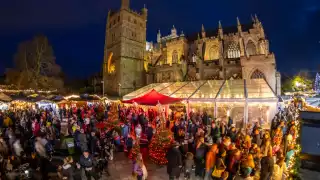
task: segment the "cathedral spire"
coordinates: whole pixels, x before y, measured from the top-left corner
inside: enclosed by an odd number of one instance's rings
[[[201,32],[202,38],[206,38],[206,32],[203,24],[202,23],[202,28]]]
[[[237,18],[237,26],[241,26],[241,24],[238,16]]]
[[[159,28],[157,35],[157,42],[160,43],[161,41],[161,33]]]
[[[260,23],[260,22],[258,18],[257,14],[255,14],[255,21],[256,23]]]
[[[143,16],[145,19],[146,20],[147,20],[148,12],[148,8],[147,10],[145,3],[144,6],[141,11]]]
[[[220,39],[223,39],[223,29],[222,28],[221,21],[219,21],[219,25],[218,34]]]
[[[238,17],[237,18],[237,24],[238,32],[241,33],[242,31],[242,29],[240,21]]]
[[[251,15],[251,19],[254,24],[255,22],[255,20],[252,14]]]

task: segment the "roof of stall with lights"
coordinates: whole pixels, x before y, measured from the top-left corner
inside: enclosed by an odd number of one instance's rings
[[[153,89],[160,93],[171,97],[180,98],[190,101],[207,102],[213,101],[218,102],[238,101],[261,102],[265,101],[268,102],[277,102],[278,99],[275,93],[269,85],[264,79],[254,79],[246,80],[240,79],[242,80],[211,80],[199,81],[179,82],[157,83],[150,84],[146,86],[128,94],[123,97],[124,100],[135,98],[143,95],[149,92]]]

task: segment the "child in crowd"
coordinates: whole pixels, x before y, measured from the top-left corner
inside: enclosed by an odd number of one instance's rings
[[[186,158],[184,166],[185,170],[185,179],[188,180],[191,178],[191,172],[193,168],[194,164],[194,158],[193,160],[194,155],[190,152],[187,152],[186,154]]]

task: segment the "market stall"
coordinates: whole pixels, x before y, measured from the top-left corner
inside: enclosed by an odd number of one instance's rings
[[[0,93],[0,110],[7,110],[9,107],[9,102],[12,100],[11,97],[1,92]]]
[[[155,90],[164,95],[174,98],[181,98],[186,105],[188,114],[191,111],[206,112],[216,118],[232,118],[235,124],[239,126],[257,121],[259,121],[267,127],[270,123],[272,117],[277,113],[278,99],[268,83],[263,79],[252,79],[248,80],[218,80],[196,81],[184,82],[164,83],[160,83],[151,84],[129,94],[123,97],[124,100],[140,97]]]

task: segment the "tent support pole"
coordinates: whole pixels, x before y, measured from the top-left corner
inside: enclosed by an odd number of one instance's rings
[[[217,104],[215,100],[214,102],[214,117],[216,120],[217,116]]]
[[[248,123],[248,95],[247,88],[246,79],[244,79],[244,91],[245,99],[244,114],[244,123],[243,121],[244,127],[242,128],[246,128]]]

